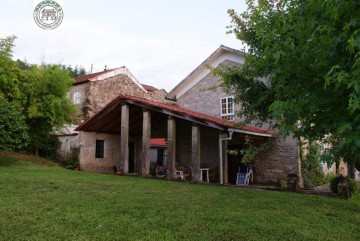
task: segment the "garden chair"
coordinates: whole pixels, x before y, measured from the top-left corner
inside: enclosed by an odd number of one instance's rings
[[[360,173],[355,167],[355,180],[360,180]]]
[[[250,177],[252,176],[253,170],[252,172],[252,167],[249,165],[241,165],[237,174],[236,183],[236,185],[240,185],[244,184],[248,185],[250,181]]]

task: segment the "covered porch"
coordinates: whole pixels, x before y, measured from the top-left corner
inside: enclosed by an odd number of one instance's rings
[[[119,96],[110,103],[99,112],[87,120],[76,129],[80,132],[80,165],[82,170],[95,172],[110,173],[114,171],[114,166],[118,166],[127,174],[135,174],[149,177],[151,173],[151,139],[158,138],[166,138],[167,148],[163,158],[163,167],[166,178],[172,179],[177,177],[177,170],[184,167],[189,170],[192,181],[209,181],[222,184],[229,182],[229,161],[227,149],[229,145],[243,145],[245,136],[262,141],[269,138],[271,134],[258,128],[248,127],[235,127],[234,123],[179,107],[173,104],[165,104],[128,96]]]

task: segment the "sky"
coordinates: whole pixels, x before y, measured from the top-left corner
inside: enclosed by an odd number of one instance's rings
[[[231,20],[227,14],[227,9],[234,9],[239,13],[246,10],[245,0],[133,0],[104,0],[100,1],[78,0],[56,0],[62,6],[64,14],[63,22],[56,28],[51,30],[45,30],[37,26],[33,17],[34,8],[41,0],[0,0],[0,38],[12,35],[16,36],[14,52],[14,59],[20,59],[35,64],[45,63],[50,64],[61,64],[84,67],[88,73],[93,65],[93,72],[103,71],[105,65],[109,68],[126,66],[130,71],[141,83],[150,85],[169,91],[179,83],[221,45],[237,49],[242,49],[242,43],[232,34],[226,34],[226,28]]]

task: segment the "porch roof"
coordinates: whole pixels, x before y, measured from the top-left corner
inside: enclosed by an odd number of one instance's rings
[[[110,132],[118,132],[116,131],[110,131],[111,127],[105,128],[106,123],[115,118],[118,120],[117,122],[120,127],[120,117],[121,113],[120,109],[121,105],[126,104],[139,107],[142,109],[146,109],[177,118],[196,123],[208,127],[226,131],[230,129],[236,132],[244,133],[245,134],[258,136],[259,135],[266,137],[272,137],[274,133],[273,132],[250,126],[239,126],[234,122],[225,120],[212,116],[190,110],[171,103],[162,103],[126,95],[120,95],[112,101],[96,114],[89,118],[78,127],[77,126],[76,131]]]

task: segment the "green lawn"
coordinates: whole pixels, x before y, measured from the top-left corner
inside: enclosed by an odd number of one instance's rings
[[[68,170],[34,158],[25,158],[26,160],[2,156],[0,160],[0,240],[360,240],[360,194],[348,201],[317,196],[269,191],[246,190],[215,186],[199,185],[168,181],[142,178],[88,173]]]

